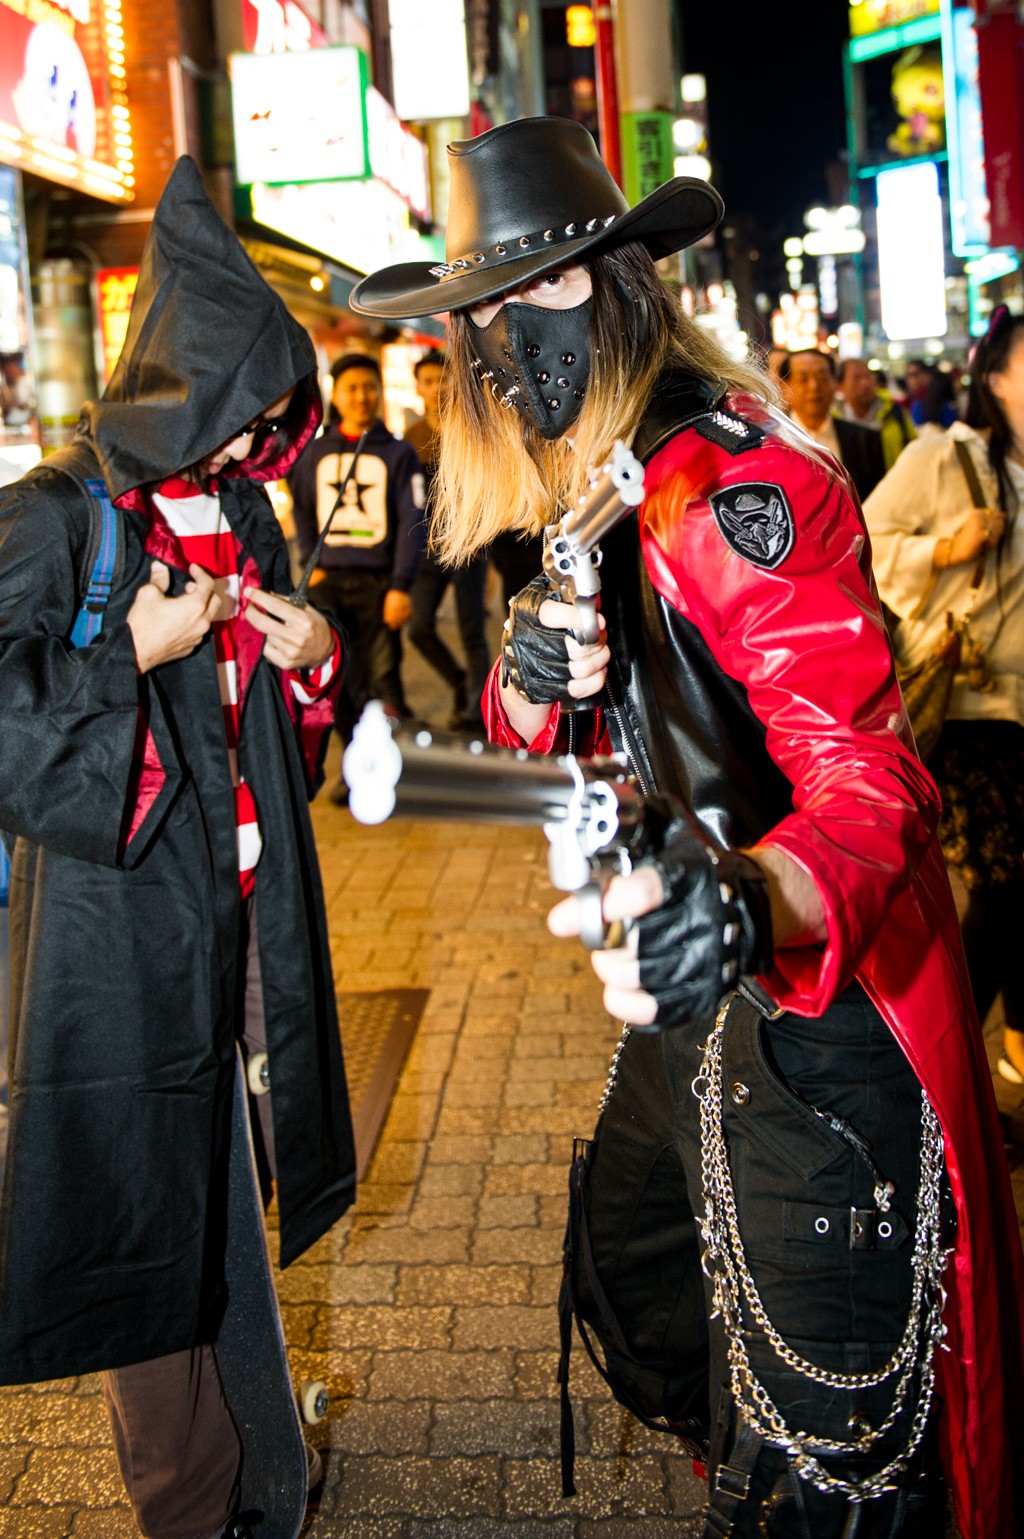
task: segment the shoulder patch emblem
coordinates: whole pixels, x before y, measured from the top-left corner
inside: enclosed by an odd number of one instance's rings
[[[716,525],[726,544],[740,557],[754,565],[769,570],[777,568],[790,553],[795,542],[795,525],[793,513],[784,490],[776,484],[751,482],[731,486],[710,495],[709,502]]]
[[[719,407],[701,416],[693,422],[693,427],[704,438],[735,456],[748,450],[761,447],[765,438],[765,431],[760,427],[728,409]]]

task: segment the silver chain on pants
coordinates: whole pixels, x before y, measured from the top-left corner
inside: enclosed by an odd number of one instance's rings
[[[701,1264],[713,1287],[712,1319],[720,1316],[725,1331],[733,1397],[744,1419],[769,1443],[786,1451],[795,1473],[825,1493],[840,1493],[859,1502],[882,1494],[907,1467],[924,1436],[934,1396],[935,1351],[947,1332],[941,1318],[946,1297],[941,1278],[950,1252],[941,1242],[940,1203],[944,1168],[942,1131],[928,1098],[922,1089],[922,1130],[910,1307],[902,1340],[883,1367],[868,1373],[841,1373],[814,1365],[789,1346],[769,1319],[747,1262],[741,1235],[723,1120],[722,1076],[723,1038],[728,1010],[736,996],[730,994],[722,1006],[703,1050],[702,1068],[692,1087],[700,1105],[702,1181],[704,1213],[700,1226],[704,1247]],[[835,1441],[790,1428],[752,1368],[743,1332],[757,1330],[778,1358],[795,1374],[833,1390],[856,1391],[893,1381],[893,1400],[888,1414],[880,1426],[851,1442]],[[861,1456],[889,1430],[906,1404],[917,1373],[921,1376],[917,1403],[904,1447],[883,1467],[859,1480],[844,1480],[828,1472],[818,1456]]]

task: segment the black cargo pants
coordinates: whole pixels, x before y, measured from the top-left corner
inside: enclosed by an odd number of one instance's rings
[[[723,1041],[723,1118],[745,1256],[770,1322],[799,1356],[834,1372],[863,1373],[883,1366],[902,1337],[911,1301],[913,1240],[921,1145],[920,1085],[889,1030],[859,985],[853,985],[818,1020],[786,1014],[772,1020],[737,994],[729,1006]],[[710,1281],[701,1273],[701,1237],[694,1218],[703,1216],[699,1104],[693,1090],[710,1021],[699,1028],[630,1035],[597,1133],[588,1191],[588,1229],[597,1271],[636,1356],[654,1362],[677,1357],[687,1365],[679,1380],[694,1381],[694,1365],[707,1362],[707,1400],[675,1411],[706,1416],[712,1439],[706,1539],[732,1533],[739,1539],[932,1539],[944,1530],[944,1488],[935,1450],[934,1422],[899,1489],[860,1504],[837,1492],[822,1493],[792,1472],[785,1452],[752,1434],[733,1401],[727,1338],[720,1319],[711,1319]],[[892,1402],[892,1382],[852,1392],[820,1385],[784,1364],[756,1329],[744,1334],[753,1370],[792,1429],[849,1444],[884,1421]],[[884,1466],[906,1439],[916,1402],[916,1383],[894,1427],[862,1457],[821,1462],[847,1480]],[[880,1176],[896,1188],[888,1211],[880,1213],[874,1192]],[[819,1113],[843,1119],[844,1133],[837,1132]]]

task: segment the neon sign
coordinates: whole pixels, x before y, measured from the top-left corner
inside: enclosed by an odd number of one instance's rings
[[[67,185],[76,186],[112,201],[128,201],[134,194],[134,161],[130,114],[127,99],[123,20],[120,0],[59,0],[0,0],[0,159]]]

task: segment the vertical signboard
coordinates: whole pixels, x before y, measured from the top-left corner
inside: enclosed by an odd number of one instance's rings
[[[625,196],[632,206],[673,176],[675,155],[672,135],[673,115],[667,112],[624,112],[621,121],[621,140]]]
[[[978,16],[978,58],[985,152],[985,176],[988,195],[992,247],[1024,247],[1024,60],[1024,30],[1013,12]]]
[[[393,83],[394,105],[400,117],[407,122],[421,122],[439,118],[467,116],[470,110],[470,91],[465,4],[463,0],[389,0],[390,37]]]
[[[966,257],[985,253],[991,244],[979,76],[978,44],[973,12],[964,7],[955,7],[952,0],[942,0],[943,44],[943,61],[946,86],[950,225],[952,249],[955,255]]]
[[[923,162],[880,172],[877,177],[877,232],[882,326],[891,341],[942,337],[946,331],[943,211],[936,163]]]
[[[125,340],[132,301],[137,283],[139,268],[127,267],[99,269],[95,275],[96,309],[100,339],[101,386],[105,386],[112,374]]]

